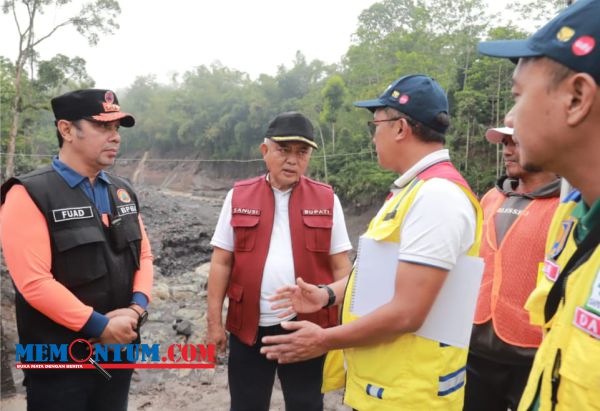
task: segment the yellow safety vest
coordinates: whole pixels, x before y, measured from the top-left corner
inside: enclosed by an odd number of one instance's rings
[[[555,212],[549,228],[545,246],[546,252],[545,260],[539,264],[536,288],[532,292],[528,298],[525,307],[529,314],[531,324],[540,326],[547,330],[544,314],[544,310],[546,299],[559,273],[559,267],[563,267],[576,249],[576,245],[572,237],[576,220],[570,216],[577,203],[567,198],[560,203]],[[564,220],[562,216],[568,216]]]
[[[539,393],[539,411],[570,410],[577,411],[600,410],[600,247],[597,247],[588,260],[573,271],[566,281],[565,297],[551,320],[544,325],[546,334],[536,355],[527,385],[518,408],[519,411],[526,411],[530,409]],[[543,323],[545,302],[552,284],[551,280],[556,269],[560,270],[567,262],[576,249],[573,233],[576,222],[570,215],[580,198],[571,196],[557,210],[550,229],[550,236],[547,245],[546,268],[541,273],[539,285],[527,304],[532,319]]]
[[[411,334],[405,334],[388,343],[383,343],[366,347],[343,349],[346,370],[345,379],[342,359],[342,350],[331,351],[328,355],[325,365],[323,389],[327,391],[340,388],[345,384],[346,389],[344,403],[358,410],[373,410],[382,411],[391,410],[462,410],[466,369],[467,349],[454,347]],[[371,222],[365,236],[376,240],[399,243],[402,223],[424,181],[416,178],[406,187],[390,199],[386,201],[378,214]],[[475,208],[477,217],[477,230],[474,243],[468,252],[469,256],[478,256],[482,226],[482,213],[478,201],[467,187],[457,184],[467,195]],[[342,323],[348,323],[359,317],[350,312],[349,304],[344,304],[342,311]],[[353,272],[346,289],[345,301],[350,301],[354,278]]]

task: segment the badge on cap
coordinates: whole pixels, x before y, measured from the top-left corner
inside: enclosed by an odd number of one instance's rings
[[[394,90],[391,95],[392,98],[398,98],[400,96],[400,92],[398,90]]]
[[[404,104],[408,103],[409,99],[410,99],[409,95],[405,94],[401,96],[400,97],[398,100],[400,104]]]
[[[594,50],[595,46],[595,39],[589,35],[580,37],[573,43],[572,48],[573,53],[577,56],[584,56],[590,54]]]
[[[558,32],[556,36],[557,39],[562,42],[566,42],[570,40],[573,36],[575,32],[572,28],[567,26],[563,26]]]
[[[120,106],[116,104],[114,104],[115,99],[113,91],[107,90],[104,96],[105,102],[102,103],[105,112],[116,112],[120,111]]]
[[[109,90],[110,91],[106,91],[105,96],[104,94],[105,102],[109,104],[113,104],[114,102],[114,96],[113,92]]]

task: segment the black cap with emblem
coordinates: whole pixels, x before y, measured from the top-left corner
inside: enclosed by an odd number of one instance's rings
[[[98,122],[109,122],[119,120],[122,127],[132,127],[135,123],[134,117],[130,114],[121,111],[116,94],[110,90],[98,89],[82,89],[66,93],[51,100],[52,108],[57,121],[62,119],[72,121],[82,119],[86,119]]]
[[[314,140],[314,131],[313,126],[309,119],[299,112],[285,112],[280,114],[274,119],[270,123],[267,131],[265,137],[277,142],[296,141],[305,143],[316,149],[319,148],[318,147]]]

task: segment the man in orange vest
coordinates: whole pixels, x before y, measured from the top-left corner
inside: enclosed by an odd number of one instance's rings
[[[495,187],[486,193],[481,202],[484,215],[484,222],[480,253],[486,264],[478,300],[467,366],[467,380],[464,411],[516,409],[526,383],[537,348],[541,341],[542,333],[540,327],[531,325],[527,311],[523,307],[529,295],[535,286],[538,266],[544,259],[544,248],[548,227],[559,200],[560,181],[554,173],[532,168],[525,168],[519,164],[519,151],[512,138],[513,129],[508,127],[489,129],[485,137],[492,143],[503,143],[503,155],[506,172],[497,182]]]
[[[280,365],[260,354],[262,336],[286,333],[279,323],[295,319],[296,315],[286,314],[287,309],[273,309],[269,298],[280,287],[294,284],[298,276],[317,284],[328,284],[347,275],[351,268],[347,253],[351,246],[346,229],[341,205],[330,186],[304,177],[313,149],[317,147],[311,122],[299,112],[287,112],[277,116],[270,124],[260,148],[269,174],[236,183],[226,197],[212,241],[213,250],[208,286],[208,342],[216,344],[219,350],[224,350],[226,343],[225,329],[222,323],[222,310],[225,294],[229,299],[226,327],[230,333],[228,371],[232,411],[268,411],[276,371],[280,379],[287,410],[308,411],[320,411],[324,408],[321,391],[323,356],[296,364]],[[334,296],[316,313],[297,316],[299,320],[309,320],[323,327],[338,325],[338,309],[332,306],[335,300]]]

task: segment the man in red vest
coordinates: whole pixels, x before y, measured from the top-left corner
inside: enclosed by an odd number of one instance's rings
[[[295,284],[298,277],[315,284],[328,284],[347,275],[351,268],[347,253],[351,248],[340,203],[330,186],[304,177],[313,149],[317,149],[312,125],[306,117],[296,112],[287,112],[279,115],[270,123],[264,141],[260,147],[269,174],[236,183],[226,198],[211,243],[214,247],[208,285],[208,342],[216,344],[221,352],[226,346],[225,328],[230,332],[228,370],[232,410],[265,411],[269,409],[272,388],[276,371],[280,379],[287,410],[309,411],[323,410],[323,398],[321,392],[323,356],[295,364],[281,365],[260,354],[262,336],[275,335],[287,332],[280,326],[280,322],[296,319],[295,314],[288,314],[286,309],[273,309],[269,298],[282,286]],[[338,312],[332,297],[319,312],[297,316],[301,320],[309,320],[323,327],[338,325]],[[222,310],[225,294],[229,300],[226,327],[222,324]]]
[[[524,304],[536,284],[538,265],[544,258],[544,250],[548,227],[559,201],[560,181],[554,173],[532,168],[525,168],[519,164],[519,151],[512,138],[513,129],[508,127],[489,129],[485,136],[491,143],[502,144],[506,174],[497,181],[496,186],[487,192],[481,202],[484,215],[484,222],[480,253],[485,262],[485,267],[475,317],[467,366],[467,379],[464,410],[478,410],[503,411],[517,407],[528,377],[537,348],[541,342],[542,334],[540,327],[531,325]]]

